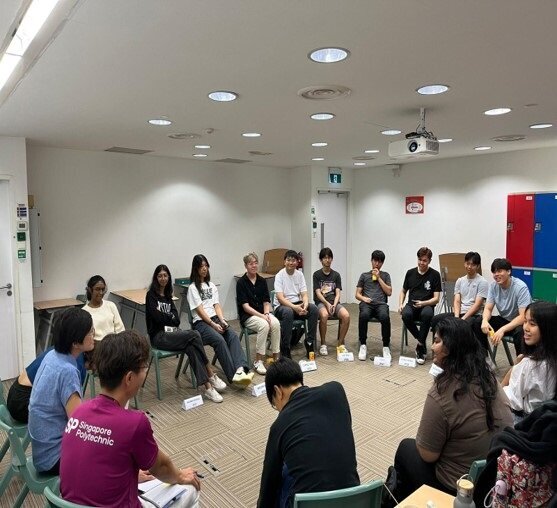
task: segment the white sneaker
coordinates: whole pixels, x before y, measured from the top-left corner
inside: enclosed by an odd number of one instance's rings
[[[389,347],[383,347],[383,357],[386,358],[391,358],[391,352]]]
[[[207,379],[212,386],[218,392],[223,392],[227,387],[226,383],[219,378],[216,373],[212,376]]]
[[[212,385],[210,388],[201,387],[200,390],[203,396],[208,399],[212,401],[217,403],[221,403],[223,400],[223,398]]]
[[[362,361],[365,361],[367,358],[367,346],[365,345],[360,345],[358,356],[358,359]]]
[[[235,374],[233,378],[232,383],[237,386],[245,388],[251,383],[254,376],[254,372],[245,373],[243,369],[239,369]]]
[[[321,345],[319,352],[320,355],[323,356],[328,356],[328,350],[327,345]]]
[[[254,362],[254,368],[257,373],[263,376],[265,375],[267,371],[262,360],[256,360],[258,361]]]

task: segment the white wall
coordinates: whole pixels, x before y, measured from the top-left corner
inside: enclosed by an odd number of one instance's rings
[[[41,233],[43,249],[43,287],[35,289],[35,299],[49,299],[71,297],[83,292],[88,276],[99,273],[105,277],[110,290],[140,288],[149,285],[154,267],[161,262],[168,265],[174,277],[189,276],[193,254],[204,253],[210,262],[212,280],[221,284],[219,291],[227,318],[236,318],[234,274],[243,273],[242,256],[252,250],[262,257],[265,250],[291,244],[291,229],[289,187],[289,171],[260,167],[210,163],[168,158],[35,147],[28,147],[29,193],[35,196],[35,205],[41,211]]]
[[[17,260],[17,244],[15,236],[16,226],[16,204],[21,203],[27,204],[27,177],[26,144],[24,138],[16,138],[0,137],[0,179],[5,179],[9,181],[11,197],[11,207],[13,211],[13,220],[12,229],[14,235],[11,241],[12,245],[14,276],[14,294],[16,310],[16,331],[18,342],[19,370],[35,357],[35,346],[33,312],[33,304],[30,251],[28,248],[28,257],[24,260]]]
[[[490,280],[489,266],[495,257],[504,257],[506,253],[506,224],[507,194],[512,193],[557,190],[557,149],[539,149],[442,160],[434,160],[404,165],[398,178],[387,168],[355,169],[352,197],[353,240],[352,245],[353,259],[350,285],[355,286],[360,273],[369,269],[370,253],[375,249],[382,249],[386,255],[384,269],[390,273],[393,281],[393,297],[389,300],[392,311],[398,306],[398,297],[406,270],[416,265],[416,252],[421,245],[431,247],[434,256],[432,266],[439,270],[438,254],[448,252],[463,252],[474,250],[481,254],[484,274]],[[425,213],[421,215],[405,215],[405,196],[425,195]]]

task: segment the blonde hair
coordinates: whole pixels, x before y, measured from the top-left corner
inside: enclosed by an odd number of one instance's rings
[[[246,265],[252,260],[259,262],[259,260],[257,254],[253,252],[249,252],[251,253],[246,254],[243,258],[244,265]]]

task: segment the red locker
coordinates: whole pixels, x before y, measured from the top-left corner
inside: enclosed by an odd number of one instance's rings
[[[534,193],[529,194],[514,194],[508,195],[507,234],[507,252],[506,256],[513,266],[528,267],[534,267],[533,245],[534,235]]]

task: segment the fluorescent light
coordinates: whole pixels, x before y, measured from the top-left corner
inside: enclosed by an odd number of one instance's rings
[[[316,157],[312,158],[312,161],[323,161],[324,159],[324,157]]]
[[[490,146],[478,146],[474,147],[474,150],[479,151],[483,151],[492,149],[492,147]]]
[[[23,56],[25,52],[58,2],[60,0],[34,0],[27,10],[21,22],[18,27],[14,36],[5,53],[19,56]]]
[[[194,156],[192,157],[202,158],[207,157],[207,154],[201,153],[197,153],[192,155]]]
[[[212,147],[209,145],[195,145],[195,148],[198,149],[209,149]]]
[[[164,117],[159,117],[161,118],[152,119],[148,120],[148,123],[155,126],[168,126],[172,124],[172,121]]]
[[[364,162],[354,162],[353,165],[356,166],[364,166],[367,164]]]
[[[380,132],[384,135],[391,136],[401,134],[401,131],[397,129],[387,129]]]
[[[553,126],[553,124],[549,123],[541,123],[539,124],[535,124],[528,126],[532,129],[544,129],[549,128]]]
[[[438,139],[438,142],[441,143],[445,143],[452,142],[453,140],[453,138],[441,138],[443,139]]]
[[[506,114],[510,112],[512,108],[505,107],[501,107],[503,108],[496,108],[485,111],[484,112],[485,115],[490,116],[496,116]]]
[[[214,101],[221,102],[227,102],[234,101],[238,96],[239,95],[234,92],[230,91],[214,91],[210,93],[209,92],[208,97]]]
[[[345,59],[349,56],[350,52],[343,48],[339,48],[332,47],[328,48],[319,48],[312,51],[308,54],[308,58],[315,62],[320,63],[333,63],[341,61]]]
[[[261,135],[260,133],[254,132],[245,132],[247,133],[242,133],[242,136],[245,137],[251,138],[260,137]]]
[[[334,118],[335,116],[334,114],[330,113],[317,113],[311,115],[311,119],[320,121],[325,120],[329,120]]]
[[[449,86],[442,84],[434,84],[422,86],[416,89],[416,92],[422,95],[434,95],[444,93],[449,90]]]
[[[7,82],[13,71],[21,59],[21,57],[14,55],[4,54],[0,61],[0,89],[2,89],[6,82]]]
[[[378,153],[381,151],[377,149],[370,149],[368,150],[364,150],[364,153],[370,154],[374,153]]]
[[[312,147],[324,147],[328,146],[328,143],[326,142],[314,142],[313,144],[312,142]]]

